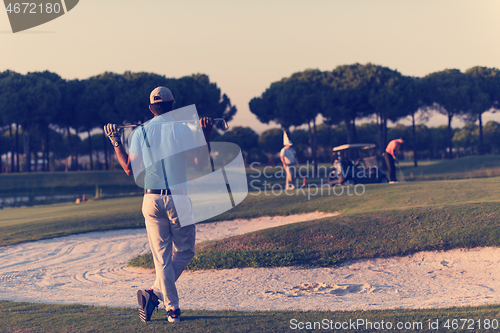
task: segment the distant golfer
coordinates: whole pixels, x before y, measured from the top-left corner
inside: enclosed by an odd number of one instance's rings
[[[297,160],[295,154],[295,150],[291,147],[293,143],[288,137],[284,130],[284,136],[283,140],[284,148],[280,152],[280,158],[284,168],[286,172],[286,189],[294,189],[295,187],[293,183],[295,172],[295,167]]]
[[[120,164],[128,176],[142,169],[138,176],[144,177],[144,194],[142,210],[155,266],[156,279],[150,290],[138,290],[139,316],[142,322],[150,321],[151,315],[161,299],[166,306],[168,322],[180,322],[179,298],[175,283],[195,254],[195,228],[191,202],[188,196],[186,186],[187,168],[189,164],[197,170],[202,170],[208,162],[213,122],[211,118],[201,118],[200,123],[207,146],[198,147],[192,130],[185,124],[174,121],[167,113],[174,109],[174,99],[170,90],[165,87],[158,87],[150,93],[150,110],[154,116],[147,126],[140,126],[133,134],[128,155],[120,140],[120,135],[116,124],[107,124],[104,129],[112,143]],[[181,226],[180,217],[192,220],[192,224]]]
[[[395,164],[399,162],[395,155],[399,152],[401,144],[402,144],[406,141],[404,137],[400,137],[400,138],[390,141],[386,148],[385,155],[385,159],[387,167],[389,172],[390,182],[393,183],[397,182],[396,173],[396,168]]]

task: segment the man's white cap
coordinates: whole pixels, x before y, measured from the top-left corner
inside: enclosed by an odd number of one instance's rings
[[[150,95],[150,104],[153,104],[162,102],[166,102],[174,100],[173,96],[171,92],[168,88],[161,86],[159,86],[152,91]]]
[[[292,141],[290,140],[289,139],[287,135],[286,131],[284,131],[283,141],[283,145],[285,146],[290,145],[290,146],[292,145]]]

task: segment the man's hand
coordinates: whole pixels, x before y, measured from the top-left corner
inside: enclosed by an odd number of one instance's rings
[[[120,142],[121,134],[121,129],[117,129],[118,126],[115,124],[108,123],[105,127],[104,125],[104,131],[105,133],[108,137],[113,145],[116,143],[114,142]]]
[[[208,117],[204,117],[200,119],[200,124],[202,128],[204,133],[211,133],[213,126],[213,122],[212,118]]]
[[[208,117],[204,117],[200,119],[200,124],[207,143],[208,145],[211,139],[211,135],[213,127],[213,122],[212,118]]]

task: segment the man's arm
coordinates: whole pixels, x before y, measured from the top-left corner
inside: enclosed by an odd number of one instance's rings
[[[120,146],[114,148],[119,162],[121,166],[127,175],[129,176],[133,175],[133,171],[131,165],[131,156],[129,156],[134,154],[127,154],[122,144],[118,145]]]
[[[399,164],[399,161],[396,156],[399,152],[401,147],[401,143],[398,139],[398,141],[396,141],[395,147],[393,151],[393,155],[395,160],[395,163]]]
[[[104,128],[105,133],[108,137],[113,145],[116,154],[119,162],[126,174],[129,176],[133,174],[130,157],[126,152],[122,143],[121,143],[119,130],[117,128],[116,124],[108,123]]]
[[[284,158],[284,153],[283,148],[280,152],[280,159],[284,167],[285,165],[286,167],[286,164]]]

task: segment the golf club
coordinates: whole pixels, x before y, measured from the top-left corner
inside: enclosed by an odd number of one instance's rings
[[[403,172],[400,167],[399,163],[398,161],[397,166],[400,172],[401,177],[403,182],[405,182],[405,180]]]
[[[197,122],[199,121],[197,120],[187,120],[185,121],[181,121],[163,122],[156,122],[153,124],[157,124],[176,123]],[[229,129],[228,128],[227,122],[222,118],[213,118],[213,121],[220,121],[223,123],[224,129],[225,130]],[[118,129],[128,128],[132,128],[142,125],[140,124],[135,124],[131,125],[128,125],[118,126]]]

